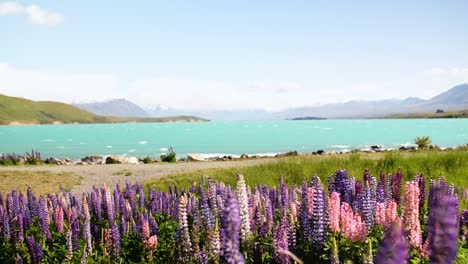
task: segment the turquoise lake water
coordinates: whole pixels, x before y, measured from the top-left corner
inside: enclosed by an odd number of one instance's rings
[[[411,144],[417,136],[430,136],[434,144],[445,147],[468,144],[468,119],[388,119],[384,120],[328,120],[294,121],[256,121],[189,123],[94,124],[90,125],[49,125],[27,126],[0,126],[0,153],[23,153],[32,149],[40,151],[43,157],[62,157],[79,158],[94,154],[102,155],[117,154],[142,157],[147,155],[158,156],[171,145],[180,157],[188,153],[221,154],[239,154],[276,153],[294,150],[305,153],[320,149],[329,150],[346,150],[367,148],[371,145],[377,144],[387,148],[396,148],[406,144]]]

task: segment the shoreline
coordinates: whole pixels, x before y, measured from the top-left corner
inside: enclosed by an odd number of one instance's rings
[[[71,165],[61,166],[46,164],[30,166],[31,165],[11,166],[0,166],[0,176],[5,181],[12,181],[19,185],[19,177],[23,178],[23,184],[35,186],[50,185],[48,178],[49,176],[65,184],[70,181],[78,181],[70,186],[70,191],[75,192],[85,192],[92,190],[93,186],[101,186],[104,184],[111,186],[118,184],[122,185],[126,183],[144,183],[150,180],[157,180],[172,175],[184,175],[189,174],[198,175],[197,172],[208,172],[205,176],[210,176],[209,171],[219,169],[226,169],[240,171],[252,166],[263,166],[267,167],[276,166],[267,164],[279,164],[290,161],[298,166],[308,160],[313,161],[342,159],[345,160],[353,159],[354,155],[359,155],[362,159],[371,160],[384,159],[388,153],[392,153],[406,157],[414,157],[418,156],[423,157],[432,153],[438,155],[443,153],[460,152],[464,153],[468,151],[468,147],[451,150],[430,150],[408,151],[376,152],[362,152],[339,154],[330,153],[321,155],[305,154],[300,154],[296,156],[271,157],[218,161],[212,160],[201,162],[193,162],[189,161],[172,163],[160,162],[149,164],[138,165],[134,164],[119,164]],[[169,177],[165,180],[170,184],[175,180],[179,179]]]
[[[47,165],[68,166],[77,165],[81,166],[94,165],[126,164],[133,165],[160,163],[176,163],[197,162],[220,161],[234,161],[251,160],[275,158],[299,156],[313,156],[336,155],[340,155],[352,153],[360,153],[364,154],[369,153],[392,152],[413,152],[422,151],[414,144],[405,144],[398,148],[385,148],[379,145],[375,145],[365,148],[349,150],[343,146],[336,146],[330,150],[325,150],[321,149],[311,152],[299,152],[295,150],[284,152],[248,153],[240,154],[212,153],[192,153],[180,155],[176,155],[176,162],[164,162],[157,158],[129,156],[125,155],[90,155],[79,159],[50,157],[42,159],[40,153],[33,151],[24,155],[5,153],[0,153],[0,167],[33,166]],[[444,151],[449,150],[464,149],[468,148],[468,144],[449,147],[441,147],[434,145],[429,146],[428,150]],[[3,163],[1,162],[10,159],[18,159],[13,164]],[[28,162],[28,159],[33,159],[33,163]]]

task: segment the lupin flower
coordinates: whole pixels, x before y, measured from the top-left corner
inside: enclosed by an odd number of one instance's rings
[[[61,207],[57,205],[54,209],[53,219],[58,232],[61,233],[65,232],[64,231],[64,213],[62,207]]]
[[[250,239],[251,235],[250,222],[249,209],[247,191],[246,186],[243,175],[238,173],[237,178],[237,183],[236,192],[239,203],[240,214],[241,218],[241,239],[242,241],[246,241]]]
[[[283,218],[279,224],[276,228],[273,238],[274,256],[276,263],[283,263],[287,264],[290,263],[290,259],[289,255],[285,254],[285,251],[289,251],[288,234],[289,236],[289,225],[287,219]]]
[[[239,248],[239,235],[241,223],[239,205],[235,195],[231,191],[227,195],[226,200],[224,204],[225,205],[223,213],[223,228],[224,232],[223,239],[223,257],[226,263],[233,264],[242,264],[246,262]]]
[[[366,226],[367,230],[370,230],[373,224],[374,206],[374,202],[376,202],[372,199],[371,188],[369,185],[366,185],[363,192],[362,212],[362,216]]]
[[[401,169],[398,169],[397,174],[392,177],[392,197],[398,205],[399,204],[401,203],[401,197],[402,183],[403,175]]]
[[[148,250],[153,251],[155,251],[157,248],[158,242],[157,235],[152,235],[154,236],[149,237],[145,243],[145,247],[146,246]]]
[[[381,264],[396,264],[407,263],[408,259],[408,247],[404,238],[403,231],[399,223],[394,223],[390,229],[386,232],[384,237],[378,250],[377,255],[374,262]]]
[[[178,222],[179,220],[178,230],[179,258],[184,261],[188,261],[190,259],[192,250],[192,246],[190,238],[187,215],[187,199],[186,195],[182,195],[180,198],[178,214]]]
[[[82,201],[83,207],[83,211],[85,218],[84,225],[83,223],[84,234],[86,242],[86,251],[88,255],[91,255],[92,253],[92,238],[90,224],[91,217],[90,214],[88,204],[86,197],[83,196],[83,203]]]
[[[389,201],[387,207],[386,218],[387,226],[391,226],[392,223],[396,221],[400,221],[400,219],[397,213],[397,209],[398,205],[393,199]]]
[[[27,240],[27,245],[31,254],[31,259],[32,263],[37,264],[41,263],[41,259],[42,260],[44,256],[42,244],[35,241],[33,237],[27,237],[26,242]]]
[[[114,259],[118,262],[119,262],[120,258],[121,242],[121,238],[119,229],[117,225],[115,224],[113,224],[111,229],[112,241],[112,251]]]
[[[149,222],[147,218],[145,217],[143,217],[141,221],[143,222],[141,222],[142,232],[141,230],[142,238],[145,240],[149,238],[150,236],[150,231]]]
[[[335,178],[334,187],[335,191],[340,194],[340,197],[341,201],[351,204],[352,203],[351,190],[348,177],[348,173],[347,170],[338,170],[335,174]]]
[[[49,228],[49,213],[47,208],[47,204],[45,199],[42,195],[39,200],[38,211],[38,215],[40,223],[40,228],[42,232],[42,233],[47,240],[51,240],[51,234]]]
[[[329,211],[329,222],[330,230],[333,232],[339,232],[340,230],[340,224],[339,226],[340,220],[340,198],[338,193],[336,192],[332,192],[330,196]]]
[[[384,226],[386,225],[386,211],[385,204],[380,202],[378,202],[376,203],[375,212],[375,223],[379,225]]]
[[[325,202],[323,192],[323,187],[318,186],[314,193],[314,204],[312,218],[312,229],[313,231],[312,236],[312,240],[316,248],[321,249],[323,246],[326,239],[326,224],[327,226],[326,219],[326,209]]]
[[[457,199],[446,194],[446,193],[442,185],[435,190],[435,195],[438,199],[433,200],[433,204],[431,209],[431,213],[429,221],[428,232],[431,236],[430,243],[430,253],[429,257],[430,263],[454,263],[457,251],[458,219],[458,201]]]
[[[404,230],[408,235],[408,241],[410,246],[417,248],[421,246],[421,241],[422,239],[421,234],[421,230],[419,218],[419,187],[417,181],[413,181],[411,182],[407,182],[405,186],[405,205],[403,219],[403,226]]]

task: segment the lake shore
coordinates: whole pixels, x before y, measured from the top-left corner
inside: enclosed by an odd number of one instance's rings
[[[42,180],[38,183],[34,177],[42,177],[44,174],[49,175],[65,175],[72,176],[74,181],[69,187],[70,190],[78,193],[90,191],[93,186],[101,186],[105,184],[109,186],[113,186],[119,184],[142,182],[147,182],[151,180],[158,180],[170,175],[178,175],[210,170],[215,169],[239,169],[249,167],[280,163],[285,161],[304,160],[315,161],[337,159],[348,159],[358,156],[361,158],[372,160],[382,159],[387,155],[393,154],[408,157],[419,156],[434,153],[466,152],[467,147],[454,150],[431,150],[409,151],[375,152],[361,152],[341,154],[324,154],[320,155],[304,154],[289,156],[242,159],[237,160],[193,162],[188,161],[172,163],[161,162],[149,164],[121,164],[83,165],[73,165],[61,166],[53,165],[17,166],[0,166],[0,178],[4,184],[11,181],[14,183],[15,179],[14,175],[30,175],[31,180],[23,183],[27,185],[36,186],[46,185],[49,183]]]

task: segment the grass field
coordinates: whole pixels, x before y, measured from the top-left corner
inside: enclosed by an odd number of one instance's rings
[[[75,185],[80,183],[80,178],[77,176],[70,173],[55,173],[44,171],[25,171],[21,172],[10,170],[12,171],[0,171],[0,192],[5,194],[15,189],[24,193],[26,193],[28,186],[33,187],[35,193],[41,195],[49,193],[56,193],[60,191],[60,186],[64,186],[65,190],[70,190]]]
[[[403,171],[405,180],[411,179],[420,172],[427,177],[435,178],[443,174],[449,183],[454,183],[457,187],[468,188],[468,148],[446,151],[430,151],[383,153],[361,154],[351,154],[327,156],[305,156],[281,158],[271,163],[248,167],[220,169],[213,169],[170,175],[166,177],[145,182],[145,187],[167,190],[171,186],[176,185],[180,188],[189,186],[195,182],[200,183],[202,176],[211,176],[215,179],[234,186],[237,172],[243,174],[247,183],[251,186],[258,184],[277,185],[282,175],[287,184],[300,184],[305,180],[310,180],[314,174],[318,175],[325,184],[327,177],[339,169],[347,169],[350,175],[361,178],[366,168],[370,170],[372,175],[378,176],[382,170],[387,173],[396,172],[400,167]]]

